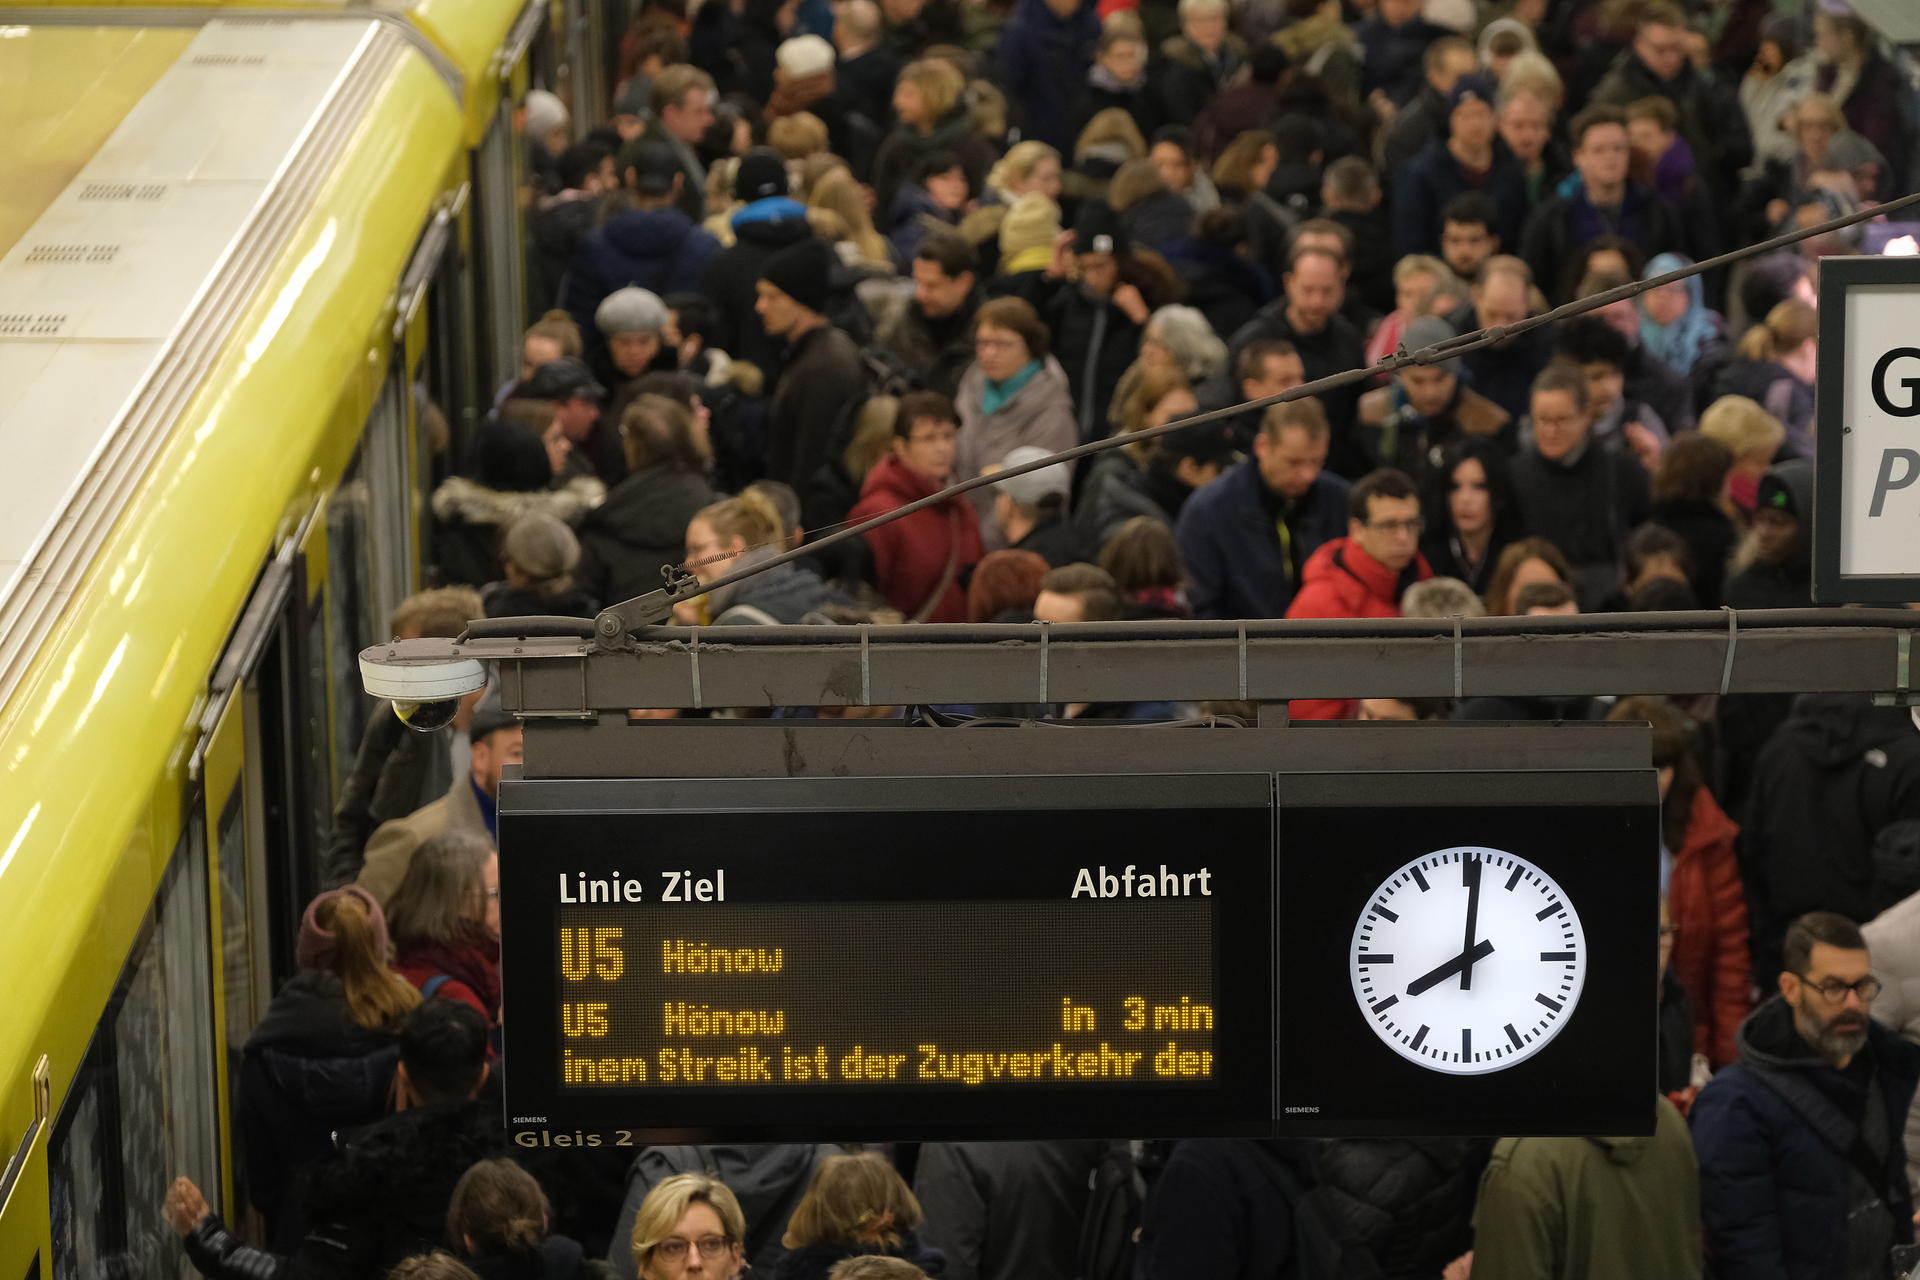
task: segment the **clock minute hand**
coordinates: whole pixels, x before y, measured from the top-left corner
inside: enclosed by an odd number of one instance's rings
[[[1463,942],[1463,953],[1469,957],[1460,971],[1460,986],[1463,991],[1471,989],[1474,959],[1471,954],[1475,945],[1477,928],[1477,918],[1482,878],[1482,862],[1475,854],[1468,853],[1463,868],[1463,877],[1467,884],[1469,896]]]
[[[1484,940],[1470,950],[1459,955],[1410,983],[1406,991],[1409,996],[1418,996],[1492,953],[1495,948],[1490,940]]]

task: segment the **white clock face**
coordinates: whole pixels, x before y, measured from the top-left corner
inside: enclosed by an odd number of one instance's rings
[[[1350,968],[1355,997],[1367,1022],[1389,1047],[1418,1066],[1451,1074],[1483,1074],[1511,1068],[1541,1050],[1571,1020],[1583,987],[1586,958],[1584,934],[1574,904],[1552,879],[1526,859],[1497,849],[1471,846],[1438,850],[1408,863],[1386,879],[1364,907],[1353,934]]]

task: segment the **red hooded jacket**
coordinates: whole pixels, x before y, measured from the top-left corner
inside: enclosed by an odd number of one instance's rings
[[[971,503],[963,495],[880,527],[865,535],[873,554],[876,583],[884,598],[909,618],[914,617],[939,582],[957,536],[959,551],[955,572],[939,603],[924,620],[931,622],[966,622],[967,614],[966,578],[983,555],[978,519]],[[886,456],[867,474],[860,497],[846,517],[855,524],[937,492],[943,485],[922,478],[894,456]]]
[[[1287,611],[1287,618],[1385,618],[1400,617],[1399,596],[1405,585],[1434,576],[1425,559],[1416,553],[1411,579],[1405,571],[1395,572],[1374,558],[1347,536],[1323,544],[1311,555],[1302,570],[1301,585]],[[1294,719],[1352,719],[1358,711],[1358,699],[1312,699],[1291,701],[1288,714]]]
[[[1737,1032],[1751,1009],[1751,967],[1747,908],[1734,845],[1739,829],[1703,786],[1693,796],[1686,838],[1675,854],[1668,882],[1668,908],[1676,932],[1669,964],[1687,994],[1695,1027],[1695,1051],[1706,1055],[1715,1069],[1738,1060]]]

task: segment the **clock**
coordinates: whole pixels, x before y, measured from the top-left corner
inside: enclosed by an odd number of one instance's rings
[[[1350,966],[1353,991],[1364,1019],[1390,1049],[1420,1067],[1455,1075],[1487,1074],[1511,1068],[1542,1050],[1571,1019],[1583,989],[1587,953],[1583,930],[1574,904],[1549,875],[1523,857],[1491,847],[1465,846],[1437,850],[1407,863],[1387,878],[1369,898],[1353,931]]]

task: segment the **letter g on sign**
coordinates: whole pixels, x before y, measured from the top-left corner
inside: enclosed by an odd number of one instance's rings
[[[1881,411],[1893,417],[1907,418],[1920,416],[1920,376],[1901,378],[1899,384],[1907,389],[1906,404],[1899,405],[1889,397],[1889,371],[1894,362],[1904,358],[1920,361],[1920,348],[1902,347],[1890,350],[1879,359],[1872,372],[1872,396]]]

